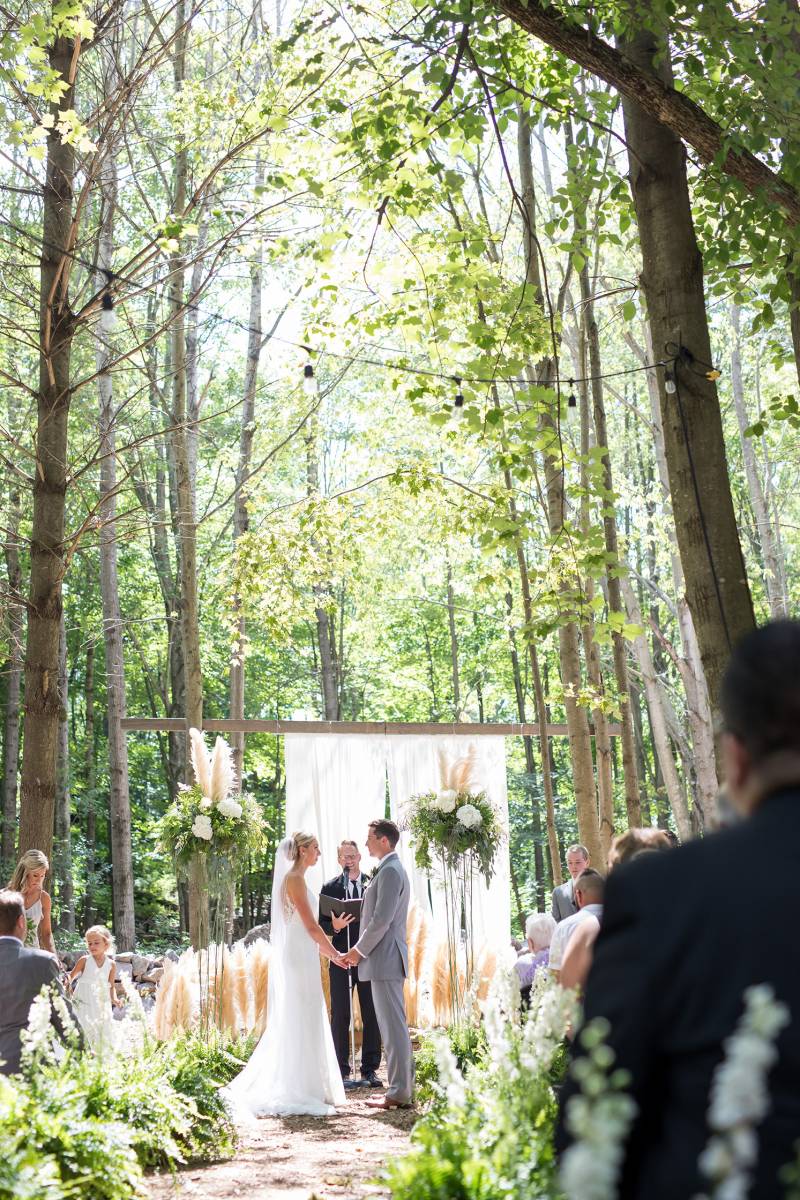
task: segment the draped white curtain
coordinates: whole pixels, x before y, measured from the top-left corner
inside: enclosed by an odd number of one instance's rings
[[[408,803],[412,795],[440,789],[440,752],[452,763],[463,758],[474,748],[473,785],[476,791],[484,791],[499,815],[503,829],[508,829],[508,810],[504,737],[487,735],[475,737],[460,735],[403,735],[386,736],[389,785],[392,816],[402,827]],[[510,934],[509,854],[508,841],[504,839],[495,862],[493,879],[488,886],[482,878],[476,878],[473,896],[473,927],[476,949],[487,942],[502,948],[507,947]],[[441,934],[447,929],[441,885],[434,871],[429,875],[414,864],[414,853],[408,833],[401,835],[400,856],[411,879],[414,896],[432,916],[434,926]]]
[[[385,735],[339,734],[286,734],[285,739],[286,792],[286,835],[300,830],[315,834],[320,844],[321,860],[307,875],[309,885],[315,892],[339,870],[337,848],[343,839],[356,840],[362,853],[362,869],[367,870],[376,863],[368,856],[364,845],[369,821],[384,815],[386,791]]]
[[[451,763],[475,750],[473,777],[475,790],[483,790],[498,812],[504,829],[508,828],[505,745],[503,736],[423,735],[289,734],[285,735],[286,792],[286,834],[301,830],[317,835],[322,853],[320,863],[308,873],[308,883],[315,891],[338,870],[337,847],[344,838],[356,840],[362,853],[362,869],[373,867],[364,845],[369,821],[385,813],[387,769],[392,818],[402,826],[406,807],[412,795],[440,789],[440,750]],[[482,878],[475,880],[473,922],[476,949],[488,942],[500,948],[507,947],[510,934],[509,853],[505,838],[496,859],[491,884],[487,886]],[[441,887],[434,872],[430,876],[416,867],[408,833],[402,833],[398,851],[412,882],[413,895],[432,919],[435,930],[444,937],[446,925]]]

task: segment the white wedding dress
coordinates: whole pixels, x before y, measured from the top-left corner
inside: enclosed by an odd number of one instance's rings
[[[223,1091],[235,1115],[246,1117],[300,1115],[326,1116],[335,1114],[335,1106],[347,1103],[334,1047],[321,982],[319,948],[304,927],[296,908],[286,906],[284,883],[291,862],[286,852],[292,841],[287,838],[278,849],[273,887],[269,991],[266,1029],[245,1068]],[[318,898],[307,888],[312,913],[317,911]]]

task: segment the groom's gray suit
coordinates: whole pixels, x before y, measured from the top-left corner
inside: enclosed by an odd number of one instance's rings
[[[406,926],[410,892],[409,880],[396,852],[392,851],[384,857],[364,894],[360,924],[361,932],[355,948],[364,960],[359,962],[359,979],[370,981],[376,1015],[385,1049],[388,1076],[386,1098],[399,1104],[411,1104],[413,1092],[413,1057],[407,1023],[404,999],[404,982],[408,968]]]

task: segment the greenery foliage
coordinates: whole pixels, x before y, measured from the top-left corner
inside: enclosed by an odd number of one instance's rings
[[[215,865],[224,864],[229,871],[263,848],[265,837],[264,822],[260,809],[252,797],[246,794],[237,797],[240,815],[222,813],[218,805],[211,803],[197,784],[189,788],[179,790],[175,802],[167,809],[159,824],[159,839],[164,850],[171,855],[179,868],[185,870],[194,855],[203,854]],[[198,827],[198,817],[204,823]],[[204,834],[195,832],[202,827]]]
[[[431,868],[434,856],[440,857],[449,870],[457,870],[466,859],[466,866],[477,869],[489,882],[492,868],[503,834],[497,814],[485,793],[445,791],[431,792],[412,797],[406,822],[415,847],[415,858],[418,866],[427,869]]]

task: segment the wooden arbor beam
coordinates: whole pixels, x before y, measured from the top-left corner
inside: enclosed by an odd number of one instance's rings
[[[434,723],[317,721],[262,719],[242,720],[220,719],[204,719],[202,724],[203,732],[225,733],[316,734],[372,734],[395,735],[412,734],[523,736],[539,736],[539,723]],[[122,718],[122,730],[132,732],[186,732],[189,726],[186,718]],[[547,736],[563,737],[568,735],[567,724],[550,723],[547,727]],[[611,736],[619,736],[621,732],[620,724],[613,724],[608,727]]]

